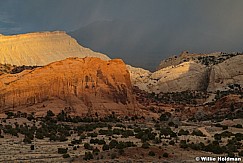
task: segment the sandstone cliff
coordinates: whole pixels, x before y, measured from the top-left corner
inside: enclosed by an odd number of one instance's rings
[[[37,65],[40,66],[48,64],[52,62],[62,60],[68,57],[78,57],[82,58],[87,56],[90,57],[98,57],[108,61],[109,58],[103,54],[99,53],[83,47],[78,44],[76,40],[71,37],[64,32],[55,31],[57,32],[44,32],[24,34],[9,36],[0,35],[0,63],[4,64],[5,63],[13,65],[29,65],[33,66]]]
[[[136,102],[132,94],[132,87],[129,74],[123,61],[118,59],[114,60],[105,61],[98,58],[92,58],[70,58],[60,61],[52,63],[43,67],[37,68],[33,70],[26,70],[20,73],[14,74],[4,74],[0,76],[0,104],[1,112],[12,110],[16,111],[18,110],[32,112],[45,112],[50,109],[58,112],[65,107],[67,107],[71,109],[73,113],[81,115],[94,115],[96,112],[100,115],[110,114],[114,112],[117,114],[129,115],[136,114],[138,110],[136,108]]]

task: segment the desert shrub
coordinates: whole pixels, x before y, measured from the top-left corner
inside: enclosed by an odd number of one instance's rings
[[[122,124],[119,123],[115,125],[115,127],[126,128],[126,126]]]
[[[221,140],[221,134],[215,134],[214,137],[215,140]]]
[[[163,157],[164,157],[168,158],[169,154],[165,152],[164,154],[163,152]]]
[[[115,140],[111,140],[109,144],[109,147],[110,149],[115,148],[118,143],[119,142]]]
[[[176,137],[177,136],[175,132],[172,131],[170,127],[165,127],[167,128],[162,127],[160,131],[160,135],[164,135],[165,138],[166,136],[170,135],[170,137]]]
[[[236,140],[239,141],[243,140],[243,134],[241,133],[237,133],[234,135]]]
[[[97,137],[99,135],[96,133],[87,133],[87,136],[90,137]]]
[[[7,119],[12,118],[14,115],[14,113],[10,111],[4,113],[7,115]]]
[[[102,145],[107,143],[102,139],[97,142],[99,143],[97,144]]]
[[[88,143],[85,143],[84,146],[85,149],[92,150],[92,146]]]
[[[77,146],[75,146],[74,145],[73,150],[77,150]]]
[[[221,127],[223,126],[219,123],[215,124],[215,127]]]
[[[101,151],[96,147],[97,148],[93,149],[93,153],[96,155],[99,155],[97,154]]]
[[[69,154],[65,153],[64,155],[63,153],[63,158],[69,158],[71,156]]]
[[[50,110],[48,110],[46,116],[53,117],[51,116],[55,116],[55,114]]]
[[[148,155],[151,156],[155,156],[155,153],[153,151],[149,151]]]
[[[100,139],[90,139],[90,144],[98,144],[99,140]]]
[[[65,135],[64,136],[63,134],[59,136],[58,139],[60,142],[63,142],[68,140]],[[70,142],[73,144],[74,144],[79,140],[75,141]]]
[[[240,124],[236,124],[238,125],[233,125],[232,127],[238,128],[242,128],[242,125]]]
[[[85,155],[83,159],[86,160],[90,160],[94,158],[92,153],[90,152],[85,152]]]
[[[172,139],[169,143],[171,145],[175,145],[175,143]]]
[[[221,133],[221,137],[230,137],[234,135],[233,133],[228,131],[225,131]]]
[[[223,130],[227,130],[228,128],[228,126],[224,125],[222,127]]]
[[[205,137],[205,135],[199,130],[192,130],[194,131],[190,134],[197,136]]]
[[[207,145],[206,145],[204,150],[208,152],[213,152],[215,154],[220,154],[224,153],[224,148],[222,148],[218,143],[217,144],[215,140],[214,142]]]
[[[142,145],[142,148],[147,149],[151,146],[150,145],[148,142],[144,142]]]
[[[109,146],[110,145],[104,144],[102,148],[103,151],[109,150],[110,149]]]
[[[161,115],[159,119],[161,121],[168,121],[171,116],[171,113],[167,112],[162,114]]]
[[[23,142],[27,144],[31,144],[31,139],[29,137],[25,136],[25,139],[24,137]]]
[[[181,140],[180,143],[180,148],[185,148],[183,149],[188,148],[188,143],[187,145],[186,140]]]
[[[41,131],[40,133],[37,129],[35,136],[37,139],[43,139],[44,137],[44,135]]]
[[[188,130],[180,129],[178,133],[179,137],[181,135],[189,135],[189,131]]]
[[[87,137],[83,134],[81,135],[80,136],[79,140],[82,140],[86,138]]]
[[[68,149],[66,148],[58,148],[58,153],[61,154],[66,154]]]

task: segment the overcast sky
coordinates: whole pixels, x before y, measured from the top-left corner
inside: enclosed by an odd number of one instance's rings
[[[135,48],[130,48],[122,54],[115,50],[106,51],[110,57],[118,57],[123,59],[130,64],[133,64],[147,68],[154,66],[162,59],[173,54],[177,54],[184,50],[188,50],[192,52],[206,52],[225,51],[223,52],[243,51],[243,0],[0,0],[0,33],[5,34],[12,34],[38,31],[57,30],[64,30],[68,32],[88,26],[98,21],[111,21],[130,22],[135,25],[132,28],[136,27],[137,31],[132,30],[129,34],[129,26],[125,26],[123,30],[126,30],[130,36],[126,46],[131,45]],[[136,48],[143,47],[142,52]],[[96,38],[88,38],[96,40]]]

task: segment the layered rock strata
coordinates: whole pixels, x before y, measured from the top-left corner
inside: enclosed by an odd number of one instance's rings
[[[8,36],[0,35],[0,64],[8,64],[22,66],[22,65],[35,66],[41,66],[46,65],[52,62],[61,60],[65,59],[69,57],[81,57],[79,58],[88,57],[96,57],[101,58],[104,60],[109,60],[109,57],[103,54],[93,51],[78,44],[77,41],[70,36],[64,32],[56,31],[54,32],[43,32],[23,34],[18,35]]]

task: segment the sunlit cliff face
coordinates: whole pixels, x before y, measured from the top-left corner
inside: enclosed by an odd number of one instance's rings
[[[50,63],[56,61],[64,59],[68,57],[78,57],[82,58],[88,56],[98,57],[108,61],[108,57],[100,53],[94,52],[92,50],[83,47],[78,44],[75,39],[71,37],[64,32],[44,32],[25,34],[10,36],[0,36],[0,63],[4,64],[5,63],[13,65],[28,65],[32,66],[37,65],[45,65]]]
[[[109,114],[113,111],[120,114],[128,114],[128,112],[135,115],[134,108],[134,104],[135,100],[132,94],[132,86],[130,80],[129,72],[127,71],[125,63],[120,59],[105,61],[98,58],[88,57],[86,58],[69,58],[61,61],[55,62],[43,67],[32,70],[27,70],[17,74],[6,74],[0,76],[0,112],[2,112],[6,109],[18,109],[22,107],[24,109],[31,106],[40,105],[44,103],[48,103],[48,106],[54,103],[53,108],[57,108],[58,112],[66,106],[72,107],[77,114],[93,114],[98,111],[99,115]],[[32,107],[37,112],[46,108]],[[65,103],[59,107],[60,103]]]

